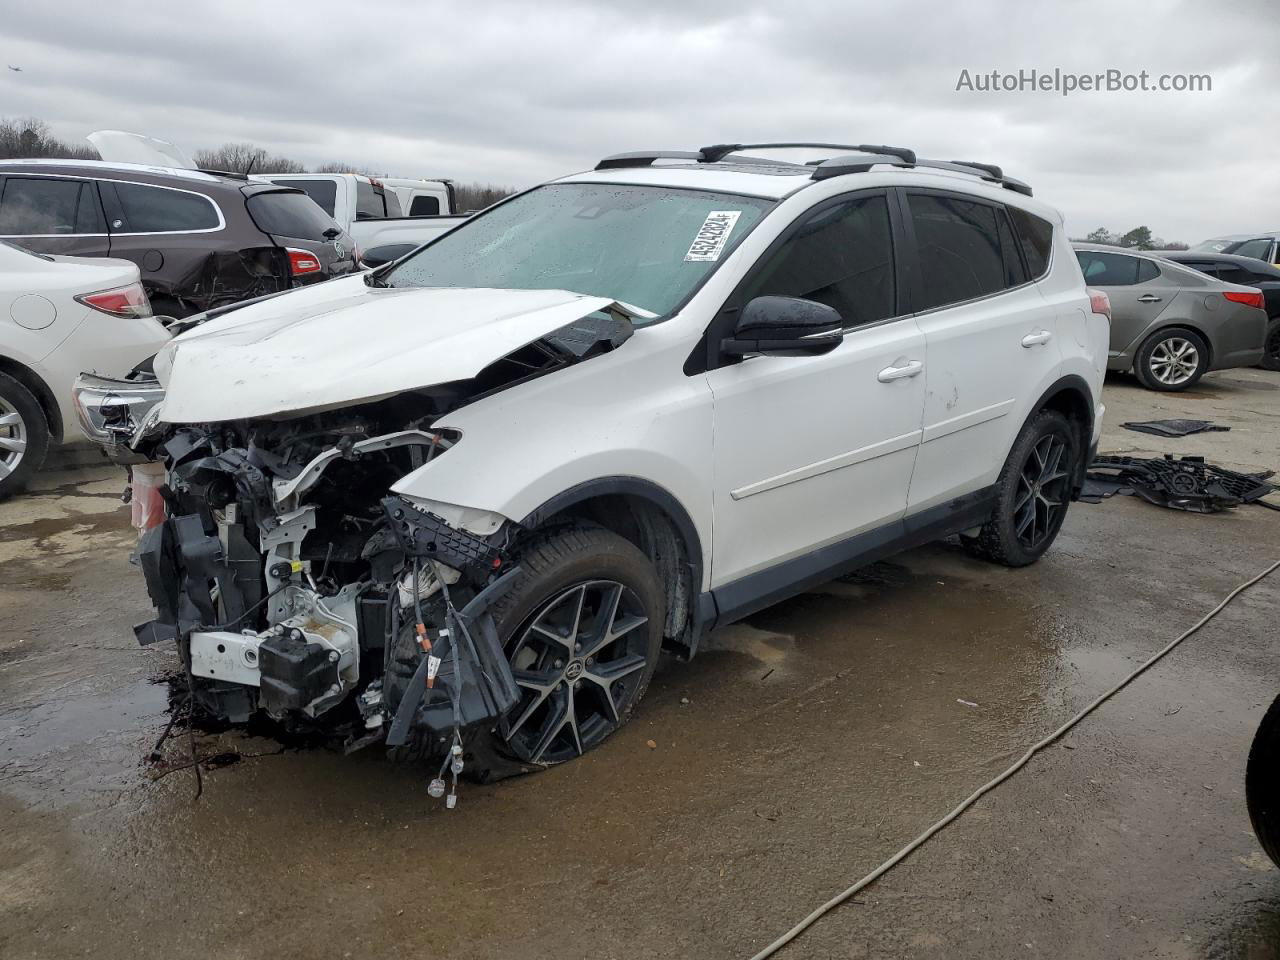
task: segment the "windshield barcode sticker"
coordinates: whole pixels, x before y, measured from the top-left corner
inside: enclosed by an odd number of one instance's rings
[[[694,239],[684,259],[686,261],[718,261],[731,232],[742,211],[713,211],[709,213]]]

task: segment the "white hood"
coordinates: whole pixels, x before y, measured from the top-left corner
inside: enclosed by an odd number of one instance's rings
[[[345,406],[419,388],[471,378],[497,359],[593,312],[609,308],[633,316],[635,311],[609,299],[556,290],[518,290],[368,287],[361,274],[323,283],[243,308],[195,328],[173,340],[156,360],[156,371],[167,390],[160,417],[167,423],[218,422]]]

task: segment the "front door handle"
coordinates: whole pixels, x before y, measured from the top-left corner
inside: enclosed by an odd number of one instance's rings
[[[1048,343],[1052,337],[1052,333],[1046,330],[1042,330],[1035,333],[1029,334],[1023,337],[1020,344],[1025,348],[1030,348],[1034,346]]]
[[[921,373],[924,365],[921,361],[909,361],[903,365],[886,367],[876,375],[879,382],[886,383],[901,379],[913,377]]]
[[[1147,294],[1137,298],[1137,302],[1142,303],[1154,303],[1161,302],[1163,298],[1151,294]]]

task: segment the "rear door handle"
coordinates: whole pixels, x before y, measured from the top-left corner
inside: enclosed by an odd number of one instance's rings
[[[1034,346],[1048,343],[1052,337],[1052,333],[1048,331],[1042,330],[1041,331],[1024,336],[1021,341],[1021,345],[1025,348],[1030,348]]]
[[[1151,294],[1147,294],[1137,298],[1137,302],[1142,303],[1152,303],[1161,302],[1163,298]]]
[[[879,382],[886,383],[901,379],[913,377],[921,373],[923,369],[923,363],[919,361],[909,361],[901,366],[891,366],[883,369],[876,375]]]

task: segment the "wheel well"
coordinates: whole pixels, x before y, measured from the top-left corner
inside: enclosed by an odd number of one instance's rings
[[[1077,476],[1073,481],[1073,490],[1078,493],[1084,482],[1084,475],[1088,467],[1087,460],[1088,450],[1093,428],[1093,414],[1091,401],[1076,386],[1062,385],[1048,394],[1037,407],[1037,412],[1044,410],[1053,410],[1062,414],[1075,429],[1078,448],[1082,454]]]
[[[664,646],[683,657],[691,656],[696,649],[698,632],[695,598],[700,587],[701,556],[698,544],[689,542],[689,534],[680,520],[649,498],[633,493],[602,493],[574,501],[557,510],[554,504],[549,505],[554,512],[536,511],[524,524],[538,530],[572,520],[585,521],[609,530],[629,541],[649,557],[663,585],[667,602],[666,621],[664,625]]]
[[[0,373],[6,374],[16,380],[29,390],[38,402],[46,418],[51,436],[56,442],[61,442],[64,434],[61,414],[54,394],[41,378],[26,366],[8,357],[0,356]]]

